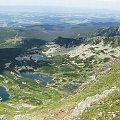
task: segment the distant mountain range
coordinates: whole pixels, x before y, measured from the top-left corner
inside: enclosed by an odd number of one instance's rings
[[[34,25],[39,25],[44,26],[45,24],[48,25],[59,25],[66,24],[70,25],[83,24],[93,23],[94,24],[115,24],[120,23],[120,18],[119,11],[103,10],[96,9],[98,10],[91,9],[89,10],[74,8],[63,8],[61,7],[56,9],[55,7],[33,7],[35,6],[27,7],[21,7],[23,6],[14,7],[10,6],[12,7],[0,7],[0,27],[22,27]]]

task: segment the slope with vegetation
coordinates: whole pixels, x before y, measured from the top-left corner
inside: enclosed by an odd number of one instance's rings
[[[79,34],[76,38],[59,37],[50,43],[39,38],[32,38],[26,37],[18,30],[10,30],[14,33],[12,37],[8,35],[0,44],[1,45],[0,54],[0,61],[1,65],[0,74],[0,86],[4,87],[9,95],[9,99],[0,103],[0,119],[15,120],[25,120],[30,119],[32,120],[37,119],[50,120],[57,119],[55,120],[70,119],[76,120],[81,119],[85,120],[92,119],[108,119],[112,117],[118,120],[120,115],[118,106],[119,106],[119,97],[120,78],[119,74],[120,68],[120,62],[119,58],[120,52],[120,38],[118,33],[118,29],[113,27],[113,29],[108,27],[106,30],[100,30],[99,36],[94,34],[90,36],[84,36],[84,37]],[[43,77],[44,76],[50,76],[53,78],[45,85],[41,84],[42,79],[40,78],[32,79],[23,77],[21,74],[39,74]],[[105,34],[110,33],[114,33],[112,32],[117,32],[111,36]],[[43,56],[43,59],[39,60],[38,57]],[[106,33],[107,30],[110,31]],[[113,61],[115,63],[112,65]]]

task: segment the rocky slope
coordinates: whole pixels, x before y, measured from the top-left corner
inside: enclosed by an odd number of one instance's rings
[[[58,37],[53,43],[48,45],[48,43],[42,40],[36,39],[22,39],[19,43],[19,47],[24,49],[24,51],[20,52],[18,57],[17,54],[17,49],[12,55],[2,53],[1,59],[2,66],[0,78],[0,86],[3,86],[9,94],[9,100],[0,103],[0,119],[3,120],[66,120],[64,119],[72,120],[70,119],[77,120],[99,119],[107,120],[114,119],[119,120],[120,114],[119,103],[120,93],[119,95],[120,83],[120,62],[119,58],[120,52],[120,37],[118,33],[118,28],[108,28],[104,29],[100,32],[99,36],[94,36],[82,38],[78,35],[77,38],[68,38]],[[53,80],[49,81],[46,86],[41,86],[41,79],[36,79],[32,80],[28,78],[23,78],[20,71],[21,69],[25,70],[25,73],[29,73],[34,75],[39,74],[43,77],[46,76],[52,76]],[[45,58],[37,61],[26,57],[34,54],[41,55]],[[20,61],[15,59],[16,55],[18,58],[23,57],[27,58]],[[9,54],[13,48],[5,49]],[[10,41],[8,42],[3,44],[9,46]],[[12,42],[11,47],[15,43],[15,45],[18,45],[14,42]],[[110,33],[113,35],[105,35]],[[6,59],[6,54],[8,56]],[[17,39],[13,40],[16,41]],[[115,34],[112,34],[114,32]]]
[[[102,120],[100,119],[107,120],[113,119],[118,120],[119,120],[120,116],[119,102],[120,102],[119,98],[120,96],[120,73],[119,75],[120,69],[120,60],[116,60],[114,64],[109,72],[101,78],[96,81],[97,82],[90,83],[84,86],[84,89],[80,90],[79,89],[75,95],[70,95],[68,98],[64,99],[63,99],[57,103],[53,103],[53,106],[57,106],[57,110],[56,107],[50,111],[46,112],[47,113],[42,114],[38,111],[39,112],[29,115],[30,114],[22,115],[18,115],[14,116],[14,120],[57,120],[87,120],[86,116],[90,116],[87,118],[91,120],[94,119]],[[96,109],[96,106],[100,106],[98,107]],[[91,111],[94,110],[94,113]],[[5,116],[1,116],[1,118],[3,117]],[[6,120],[5,117],[3,120],[5,119]],[[61,105],[62,103],[62,107]]]

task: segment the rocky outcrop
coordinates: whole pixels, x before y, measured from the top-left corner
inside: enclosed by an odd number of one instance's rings
[[[5,116],[4,115],[0,115],[0,120],[7,120]]]
[[[65,108],[60,110],[47,115],[48,116],[46,116],[42,118],[39,115],[39,118],[37,114],[37,117],[35,114],[34,116],[28,115],[18,115],[14,116],[13,120],[68,120],[75,119],[73,118],[81,115],[82,115],[82,113],[90,107],[91,107],[91,106],[94,102],[98,102],[101,99],[106,97],[114,91],[120,91],[120,89],[116,87],[112,87],[111,89],[103,91],[101,94],[97,94],[93,96],[90,96],[85,99],[79,103],[75,105],[69,106]]]
[[[0,98],[0,102],[2,102],[3,101],[1,96]]]
[[[109,90],[106,90],[101,93],[102,94],[97,94],[94,96],[87,97],[86,99],[79,103],[78,104],[75,108],[70,116],[67,116],[62,119],[64,120],[69,120],[79,115],[80,115],[88,108],[95,102],[96,102],[105,97],[107,97],[107,95],[112,93],[112,92],[116,90],[119,91],[119,89],[115,87],[113,87]]]
[[[28,120],[29,117],[26,115],[18,115],[14,116],[13,120]]]
[[[115,36],[120,35],[119,27],[105,27],[107,28],[102,28],[97,31],[95,35],[96,36],[104,36],[111,37]]]

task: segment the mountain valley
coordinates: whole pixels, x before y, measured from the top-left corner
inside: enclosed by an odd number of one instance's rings
[[[48,20],[44,21],[48,15],[44,16],[46,17],[41,17],[43,23],[39,25],[33,24],[27,24],[19,23],[19,27],[14,26],[11,21],[6,28],[5,26],[0,27],[0,120],[119,120],[120,118],[120,26],[118,20],[112,23],[104,21],[103,23],[95,23],[96,18],[94,18],[93,22],[88,23],[74,24],[74,19],[70,19],[63,23],[60,21],[63,21],[63,16],[59,15],[60,19],[54,17],[49,20],[55,19],[53,25],[48,22],[47,24]],[[25,16],[23,18],[15,17],[23,20]],[[34,18],[34,20],[38,20],[38,18]],[[28,13],[30,18],[31,13]]]

